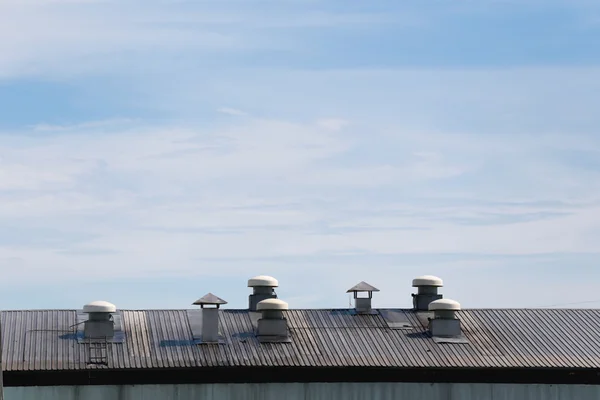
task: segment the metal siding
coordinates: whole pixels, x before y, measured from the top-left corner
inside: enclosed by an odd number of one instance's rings
[[[427,332],[425,315],[416,314],[410,310],[393,310],[401,319],[405,318],[414,328],[391,329],[383,315],[357,315],[350,310],[291,310],[284,312],[290,328],[291,343],[261,343],[256,339],[253,318],[247,310],[220,310],[219,321],[223,342],[219,344],[195,344],[187,310],[163,310],[121,311],[125,343],[108,343],[108,368],[153,368],[221,366],[356,366],[401,367],[543,367],[600,368],[600,312],[593,310],[524,309],[518,310],[489,309],[485,310],[465,310],[458,312],[468,344],[439,344],[434,342]],[[55,370],[107,368],[87,363],[88,345],[76,343],[72,327],[76,322],[76,310],[38,310],[34,311],[2,311],[3,347],[3,369],[8,370]]]
[[[463,384],[373,383],[272,383],[268,384],[217,384],[195,385],[154,385],[31,387],[5,387],[6,398],[13,400],[139,400],[190,400],[194,399],[213,400],[225,400],[229,399],[244,400],[302,400],[306,399],[317,400],[450,400],[545,400],[600,399],[600,387],[580,385],[530,385],[496,384]]]

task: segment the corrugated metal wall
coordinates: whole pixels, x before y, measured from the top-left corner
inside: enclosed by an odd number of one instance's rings
[[[507,400],[600,400],[600,386],[570,385],[464,384],[375,383],[298,383],[296,384],[216,384],[194,385],[148,385],[126,386],[74,386],[52,387],[13,387],[5,388],[5,400],[176,400],[190,400],[194,399],[213,400],[284,400],[366,400]]]

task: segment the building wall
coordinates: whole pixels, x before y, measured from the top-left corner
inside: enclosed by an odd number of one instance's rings
[[[99,386],[5,387],[5,400],[172,400],[190,400],[194,399],[213,400],[283,400],[365,400],[553,400],[576,400],[600,399],[600,386],[572,385],[530,385],[508,384],[431,384],[409,383],[294,383],[290,384],[222,384]]]

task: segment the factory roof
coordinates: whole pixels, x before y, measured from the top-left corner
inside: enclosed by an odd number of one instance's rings
[[[327,367],[428,368],[600,368],[600,310],[582,309],[470,309],[457,311],[467,343],[438,343],[430,335],[427,328],[428,313],[404,309],[381,309],[367,315],[358,314],[352,309],[285,310],[291,339],[289,343],[260,343],[255,336],[257,314],[246,310],[219,309],[220,344],[200,344],[194,337],[190,312],[199,310],[119,310],[121,339],[106,346],[106,365],[91,364],[89,358],[90,344],[82,343],[73,327],[80,323],[78,310],[31,310],[2,312],[2,365],[4,371],[24,371],[175,368],[186,369],[209,367]]]

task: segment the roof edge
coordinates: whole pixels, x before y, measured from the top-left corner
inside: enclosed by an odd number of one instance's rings
[[[379,382],[448,383],[497,383],[540,384],[577,384],[600,385],[600,378],[595,369],[575,368],[435,368],[329,367],[232,367],[129,369],[95,369],[91,376],[89,370],[37,371],[4,371],[4,386],[49,386],[72,385],[122,385],[145,384],[199,384],[222,383],[256,383]]]

